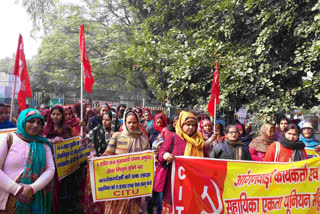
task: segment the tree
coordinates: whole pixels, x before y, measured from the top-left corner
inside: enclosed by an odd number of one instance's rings
[[[217,60],[220,65],[221,91],[222,108],[232,111],[246,105],[249,110],[264,113],[273,113],[279,111],[289,111],[294,108],[299,107],[309,108],[319,104],[319,84],[319,67],[319,21],[319,4],[315,1],[274,1],[270,0],[258,1],[211,1],[207,0],[193,1],[152,1],[130,0],[135,16],[140,23],[136,29],[136,45],[130,49],[132,56],[143,69],[150,72],[149,81],[156,88],[159,96],[164,95],[173,105],[190,106],[203,102],[209,97],[212,78],[211,70]]]
[[[14,56],[13,55],[10,59],[10,57],[6,57],[2,59],[0,59],[0,72],[9,73],[13,73],[14,66],[15,60]]]
[[[47,30],[38,54],[35,61],[37,72],[43,75],[48,75],[50,79],[49,84],[60,87],[72,86],[77,88],[80,84],[79,37],[79,26],[85,23],[86,43],[86,47],[91,64],[95,81],[94,88],[106,88],[116,90],[127,90],[133,88],[143,89],[151,99],[155,99],[153,92],[146,80],[145,75],[140,69],[135,69],[135,64],[133,59],[129,58],[125,55],[125,51],[130,44],[132,33],[131,16],[126,6],[119,1],[113,1],[109,0],[103,1],[94,1],[86,0],[80,5],[60,4],[56,4],[56,8],[43,15],[44,26]]]
[[[251,111],[269,114],[280,111],[288,112],[297,107],[309,108],[319,104],[320,93],[319,58],[320,43],[319,36],[319,5],[317,0],[296,1],[292,0],[280,1],[266,0],[256,1],[224,0],[220,1],[202,0],[167,0],[163,1],[149,0],[139,0],[115,1],[108,0],[92,1],[87,0],[82,8],[67,11],[67,7],[61,8],[53,14],[48,14],[47,18],[54,17],[45,23],[53,29],[52,40],[48,44],[55,44],[57,34],[73,48],[77,49],[73,34],[79,24],[85,22],[88,30],[88,44],[89,56],[99,77],[106,75],[111,82],[116,79],[128,86],[145,87],[150,97],[155,96],[165,103],[185,107],[206,103],[209,97],[215,61],[219,61],[220,68],[221,98],[220,108],[232,112],[244,105]],[[62,51],[55,54],[63,59],[69,59],[64,63],[58,62],[57,69],[63,64],[70,66],[74,62],[62,53],[67,46],[61,46]],[[48,51],[47,47],[42,51]]]

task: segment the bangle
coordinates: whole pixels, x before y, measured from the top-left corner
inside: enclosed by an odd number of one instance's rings
[[[34,189],[30,186],[32,193],[33,196],[34,194]]]
[[[22,185],[21,187],[18,192],[17,192],[15,196],[17,196],[21,194],[23,192],[24,188]]]

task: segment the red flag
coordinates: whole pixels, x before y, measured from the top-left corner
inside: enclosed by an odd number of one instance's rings
[[[28,73],[24,52],[24,48],[23,39],[21,35],[19,35],[19,39],[18,46],[16,54],[14,70],[14,75],[20,78],[20,88],[18,94],[17,100],[21,111],[25,109],[26,109],[26,97],[32,97],[32,90],[30,86]]]
[[[81,60],[83,65],[84,83],[84,88],[87,92],[91,93],[92,91],[92,86],[94,83],[94,79],[91,72],[91,68],[88,56],[86,51],[85,44],[84,29],[84,25],[81,25],[80,28],[80,52]]]
[[[216,104],[219,104],[220,89],[219,84],[219,80],[218,65],[218,61],[216,64],[216,69],[213,76],[213,81],[212,85],[211,94],[210,100],[208,104],[208,111],[212,117],[215,113],[215,106],[214,99],[216,99]]]

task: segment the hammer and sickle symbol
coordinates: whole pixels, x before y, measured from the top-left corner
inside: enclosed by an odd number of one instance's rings
[[[222,201],[220,195],[220,191],[216,183],[211,179],[210,179],[213,184],[214,188],[215,188],[216,194],[218,201],[218,210],[215,206],[209,194],[208,193],[208,186],[204,186],[204,189],[202,194],[201,197],[204,201],[205,198],[207,198],[212,208],[213,212],[214,213],[209,213],[203,210],[202,210],[201,214],[213,214],[220,213],[223,207]]]

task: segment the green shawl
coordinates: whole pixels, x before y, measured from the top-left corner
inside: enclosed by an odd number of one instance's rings
[[[26,122],[34,118],[40,118],[44,123],[44,119],[39,111],[35,109],[26,109],[21,112],[18,119],[17,124],[17,135],[25,141],[29,142],[30,150],[25,166],[23,174],[21,179],[21,183],[27,184],[31,184],[35,182],[46,169],[46,153],[44,143],[50,146],[52,153],[54,149],[47,139],[39,135],[35,136],[31,136],[26,132],[25,127]],[[28,204],[23,204],[19,201],[17,201],[15,214],[33,214],[31,213],[47,214],[51,213],[52,190],[53,186],[53,178],[47,186],[43,189],[37,192],[33,196],[33,200]]]

